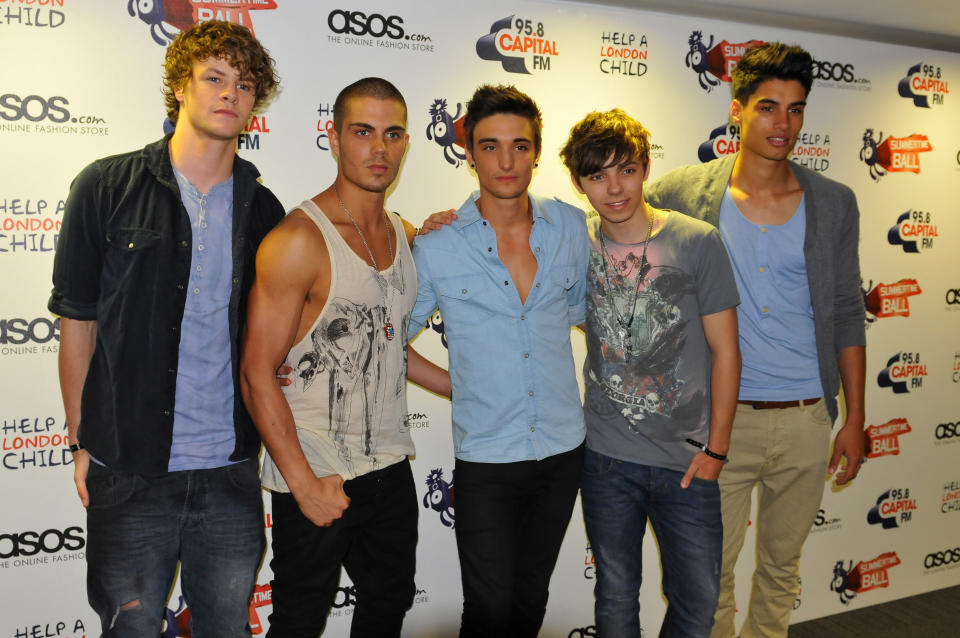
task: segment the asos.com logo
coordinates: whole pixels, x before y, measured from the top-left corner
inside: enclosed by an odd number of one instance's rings
[[[925,556],[923,564],[926,569],[929,569],[960,562],[960,546],[954,548],[930,553]]]
[[[33,556],[41,552],[53,554],[63,550],[76,551],[86,546],[82,528],[78,526],[72,526],[62,530],[50,528],[42,532],[28,531],[0,534],[0,559],[6,559],[22,556]]]
[[[367,15],[359,11],[349,11],[341,9],[337,9],[328,13],[328,26],[334,33],[343,34],[350,34],[360,36],[369,35],[375,37],[381,37],[385,35],[391,39],[398,40],[404,37],[405,33],[402,27],[403,19],[395,15],[386,17],[378,13]]]
[[[0,95],[0,116],[3,120],[15,122],[24,119],[33,122],[48,120],[55,123],[63,123],[68,121],[71,116],[70,111],[65,107],[70,103],[64,96],[55,96],[48,98],[44,98],[38,95],[30,95],[22,97],[12,93]]]

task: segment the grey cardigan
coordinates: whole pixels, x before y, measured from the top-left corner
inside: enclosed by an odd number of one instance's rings
[[[806,212],[806,233],[803,247],[813,310],[820,375],[827,407],[832,419],[836,420],[838,413],[836,397],[840,387],[839,369],[837,359],[840,350],[847,347],[865,345],[865,320],[858,254],[859,232],[859,213],[855,196],[850,188],[791,162],[791,167],[804,192]],[[645,198],[652,206],[674,209],[718,226],[720,205],[734,166],[736,155],[730,155],[701,165],[682,166],[669,172],[645,188]]]

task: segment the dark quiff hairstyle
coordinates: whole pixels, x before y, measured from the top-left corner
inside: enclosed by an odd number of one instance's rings
[[[533,99],[512,85],[483,85],[478,87],[467,105],[464,125],[467,149],[473,152],[473,132],[478,122],[487,117],[499,114],[512,114],[526,118],[531,122],[533,130],[535,153],[540,154],[542,139],[542,115],[539,108]]]
[[[809,52],[798,46],[793,46],[778,42],[772,42],[764,45],[749,48],[744,53],[740,61],[731,73],[731,90],[734,98],[742,104],[746,103],[762,82],[772,79],[776,79],[788,81],[793,80],[800,82],[807,96],[811,90],[813,78],[813,60]]]
[[[194,64],[212,58],[226,60],[242,77],[255,85],[255,111],[263,110],[278,93],[279,79],[274,67],[274,61],[267,51],[246,27],[225,21],[211,20],[200,23],[177,35],[167,48],[164,64],[164,97],[168,118],[176,124],[180,106],[174,91],[183,89],[191,78]]]
[[[636,120],[618,108],[603,112],[592,111],[571,128],[568,140],[559,153],[562,161],[575,179],[596,173],[610,165],[619,165],[635,160],[646,167],[649,161],[649,131]]]
[[[404,98],[395,85],[385,79],[377,77],[365,77],[349,85],[340,91],[334,103],[334,126],[338,136],[342,131],[342,125],[347,103],[350,99],[368,97],[383,100],[392,100],[400,103],[404,111],[404,121],[406,121],[407,107]]]

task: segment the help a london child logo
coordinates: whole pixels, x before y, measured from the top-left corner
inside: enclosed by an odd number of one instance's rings
[[[871,560],[858,562],[855,567],[851,559],[845,566],[842,560],[836,562],[833,569],[833,577],[830,584],[830,590],[837,593],[842,604],[847,605],[859,594],[875,589],[889,587],[890,579],[888,570],[902,563],[895,552],[886,552]]]
[[[871,425],[864,430],[867,438],[867,449],[866,458],[873,459],[891,455],[897,456],[901,453],[900,437],[910,433],[912,429],[906,418],[895,418],[881,425]]]
[[[924,380],[927,376],[927,365],[921,362],[920,352],[899,352],[891,357],[878,375],[877,380],[879,387],[883,388],[888,387],[896,394],[904,394],[916,391],[922,390]]]
[[[0,635],[15,638],[92,638],[93,634],[88,634],[83,620],[78,618],[65,620],[57,617],[54,619],[46,618],[37,623],[35,617],[28,622],[19,622],[10,629],[5,627],[0,629]],[[92,627],[92,631],[100,631]]]
[[[31,417],[5,418],[0,423],[0,472],[58,468],[73,464],[72,454],[68,448],[67,423],[53,416],[29,416]]]
[[[543,21],[531,16],[514,14],[495,21],[489,28],[489,32],[479,38],[476,43],[476,52],[481,59],[500,63],[504,71],[512,73],[530,74],[534,71],[550,71],[552,62],[559,54],[557,41],[551,38],[550,29]]]
[[[604,74],[614,76],[641,77],[647,74],[648,44],[646,35],[631,32],[611,31],[603,31],[600,38],[599,69]]]
[[[407,24],[403,16],[394,14],[389,15],[385,12],[345,9],[334,9],[327,15],[327,25],[331,33],[327,37],[327,41],[332,44],[353,47],[364,47],[391,50],[401,53],[434,53],[434,45],[431,36],[416,29]]]
[[[867,165],[869,175],[875,182],[879,182],[882,177],[889,173],[904,172],[921,173],[920,153],[932,151],[932,146],[926,135],[914,134],[904,137],[889,136],[884,139],[882,131],[875,135],[873,129],[867,127],[862,137],[862,144],[859,155],[860,159]]]
[[[64,95],[33,94],[28,91],[12,91],[0,94],[0,133],[20,133],[61,136],[65,135],[104,136],[110,134],[106,120],[98,114],[74,103]]]
[[[930,108],[934,105],[943,106],[945,96],[949,94],[949,84],[944,75],[942,67],[921,62],[909,68],[905,77],[898,82],[898,94],[902,97],[913,100],[914,106],[921,108]]]
[[[816,172],[822,173],[827,171],[830,165],[830,135],[824,132],[803,132],[798,136],[790,159],[798,164]]]
[[[50,28],[54,29],[63,25],[66,20],[66,13],[61,9],[64,9],[65,0],[0,0],[0,25],[16,27]]]
[[[149,27],[149,34],[157,44],[165,47],[181,32],[200,22],[211,20],[220,20],[234,23],[247,27],[255,35],[254,22],[251,18],[251,11],[278,9],[275,0],[128,0],[127,11],[131,17],[138,18]]]
[[[0,197],[0,261],[6,256],[15,254],[19,257],[26,253],[41,254],[55,251],[62,222],[62,216],[66,200],[53,198],[39,198],[27,196],[14,196],[7,198]]]
[[[888,230],[887,239],[890,245],[901,247],[904,253],[918,253],[933,248],[934,241],[939,235],[936,219],[929,211],[911,210],[904,211],[897,219],[895,224]]]
[[[685,57],[685,66],[696,73],[700,87],[709,93],[723,82],[727,83],[731,81],[730,74],[740,60],[747,48],[767,44],[761,40],[752,40],[736,43],[723,40],[715,44],[713,34],[709,35],[709,41],[705,41],[702,31],[694,30],[689,37],[687,42],[689,49]]]
[[[960,511],[960,480],[954,479],[944,483],[941,499],[940,512],[943,514],[954,514]]]
[[[919,295],[922,291],[915,278],[905,278],[890,284],[882,283],[872,286],[872,279],[861,291],[863,295],[866,312],[866,322],[868,326],[880,318],[897,317],[910,317],[909,297]]]

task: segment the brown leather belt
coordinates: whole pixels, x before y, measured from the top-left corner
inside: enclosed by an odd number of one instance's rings
[[[760,401],[738,400],[738,404],[751,406],[754,410],[780,409],[812,405],[820,401],[820,397],[817,398],[787,401]]]

